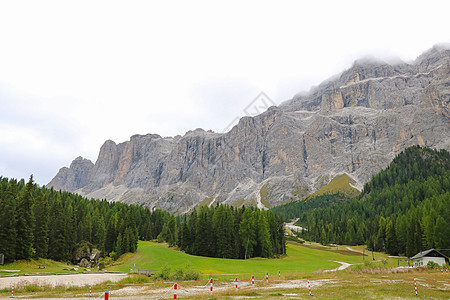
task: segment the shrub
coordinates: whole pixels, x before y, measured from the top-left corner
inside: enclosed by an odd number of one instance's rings
[[[133,275],[122,279],[118,282],[121,284],[127,284],[142,283],[146,283],[150,282],[150,278],[148,276],[142,275]]]
[[[166,265],[157,273],[155,278],[161,280],[179,280],[177,281],[186,280],[198,280],[200,276],[198,272],[194,270],[188,265],[185,269],[181,268],[177,268],[172,272],[171,268]]]
[[[163,266],[161,270],[156,276],[157,279],[165,280],[169,280],[170,279],[170,275],[171,269],[169,266],[165,265],[166,266]]]
[[[188,266],[184,274],[184,280],[197,280],[201,277],[200,276],[199,272],[198,272],[194,270],[189,266]]]
[[[99,264],[99,268],[100,270],[105,269],[105,265],[106,266],[104,261],[101,261]]]
[[[24,286],[24,291],[27,292],[37,292],[41,290],[38,286],[30,285],[31,286],[26,285],[28,286]]]
[[[433,269],[435,268],[439,268],[440,266],[436,263],[432,261],[429,261],[427,264],[427,268]]]

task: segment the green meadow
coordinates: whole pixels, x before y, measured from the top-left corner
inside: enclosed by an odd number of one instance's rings
[[[245,260],[227,259],[223,259],[195,256],[189,255],[175,249],[167,247],[167,244],[160,244],[152,242],[144,242],[140,241],[138,249],[136,253],[123,256],[112,266],[108,267],[109,271],[129,272],[130,269],[149,269],[156,272],[164,267],[169,267],[173,269],[189,267],[198,272],[204,277],[211,275],[220,276],[238,275],[249,278],[252,274],[258,277],[263,276],[267,271],[272,276],[278,276],[278,270],[286,278],[300,277],[305,274],[317,271],[337,268],[341,265],[333,261],[338,261],[353,264],[362,264],[366,261],[372,261],[372,256],[365,256],[363,261],[362,254],[354,251],[350,251],[343,247],[326,247],[318,245],[303,245],[291,242],[287,242],[287,255],[280,258],[267,259],[261,258],[253,258]],[[388,259],[385,255],[376,252],[375,259],[381,264],[381,259]],[[393,265],[397,261],[390,259],[389,265]]]

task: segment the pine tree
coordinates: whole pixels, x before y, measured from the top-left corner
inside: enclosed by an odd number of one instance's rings
[[[124,245],[123,241],[122,234],[123,233],[119,232],[115,245],[114,252],[115,250],[115,255],[114,259],[116,259],[125,252],[124,251]]]
[[[211,250],[209,246],[211,241],[209,238],[211,230],[211,225],[209,221],[208,214],[208,207],[201,207],[197,217],[195,240],[194,250],[193,254],[203,256],[210,256]]]
[[[49,211],[47,195],[42,191],[40,191],[36,199],[36,202],[34,206],[35,225],[34,228],[34,246],[36,251],[35,255],[38,257],[46,258],[48,253],[49,233],[48,225],[49,219]]]
[[[242,216],[242,220],[240,224],[240,228],[239,232],[241,237],[242,245],[245,250],[244,258],[248,258],[253,257],[254,251],[257,244],[256,235],[256,228],[255,221],[253,217],[253,213],[250,208],[246,208]]]
[[[388,219],[386,226],[386,252],[389,254],[394,255],[398,255],[398,248],[396,235],[395,230],[395,225],[392,219]]]
[[[269,228],[268,223],[265,217],[264,211],[260,211],[262,212],[259,214],[258,227],[258,243],[262,246],[260,247],[261,251],[262,252],[258,255],[260,256],[265,257],[272,257],[273,255],[273,251],[270,236]]]
[[[49,224],[50,224],[48,257],[52,259],[61,261],[67,259],[66,234],[66,228],[67,224],[64,217],[65,213],[63,209],[62,202],[60,195],[61,194],[57,194],[50,213],[50,219]]]
[[[30,176],[30,178],[24,189],[20,194],[17,204],[17,230],[16,253],[16,259],[23,259],[30,260],[34,254],[33,241],[33,231],[34,219],[33,208],[34,202],[33,193],[34,189],[33,176]]]
[[[17,193],[16,188],[16,181],[12,181],[7,184],[7,188],[3,195],[2,199],[0,199],[0,253],[4,254],[5,262],[13,262],[16,257],[16,243],[17,233],[16,224],[17,220],[16,213],[16,202],[15,198]]]

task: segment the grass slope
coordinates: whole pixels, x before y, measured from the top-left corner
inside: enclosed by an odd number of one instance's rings
[[[351,181],[350,177],[346,174],[342,174],[335,177],[325,186],[324,186],[314,193],[307,197],[321,196],[319,195],[327,194],[331,194],[340,193],[350,197],[354,197],[358,195],[359,191],[351,185]]]
[[[161,269],[165,266],[169,266],[173,269],[186,267],[188,264],[193,269],[199,272],[204,276],[212,275],[239,274],[248,277],[259,274],[261,276],[267,272],[272,275],[277,274],[279,270],[285,276],[289,275],[295,277],[318,270],[332,269],[341,266],[336,261],[346,262],[352,264],[362,263],[363,260],[361,255],[341,247],[337,250],[332,247],[324,247],[317,245],[311,246],[288,242],[287,247],[287,256],[277,259],[272,259],[254,258],[246,260],[238,260],[211,258],[189,255],[171,248],[168,248],[166,244],[159,244],[152,242],[144,242],[140,241],[138,249],[136,253],[132,255],[128,255],[120,259],[116,265],[108,268],[108,270],[115,271],[128,272],[132,268],[136,268],[149,269],[157,271]],[[381,259],[381,254],[377,254],[376,259]]]

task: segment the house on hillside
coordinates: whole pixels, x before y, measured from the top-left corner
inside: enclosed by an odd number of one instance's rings
[[[447,262],[449,261],[449,258],[435,249],[428,249],[430,250],[422,251],[418,253],[409,259],[413,262],[414,267],[426,266],[430,260],[437,264],[441,266],[442,266]]]

